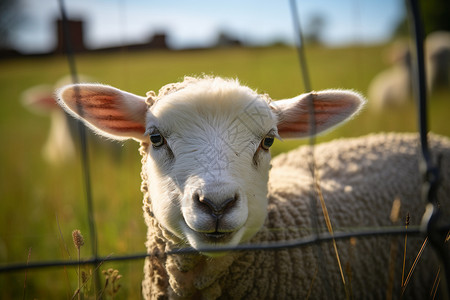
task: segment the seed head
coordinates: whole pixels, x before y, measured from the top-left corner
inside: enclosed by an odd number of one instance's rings
[[[85,284],[86,284],[89,278],[88,274],[84,271],[82,271],[81,274],[82,283]]]
[[[76,248],[79,249],[84,245],[84,239],[82,235],[81,234],[80,230],[77,229],[72,232],[73,241]]]

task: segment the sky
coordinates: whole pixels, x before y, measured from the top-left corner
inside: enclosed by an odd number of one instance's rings
[[[218,32],[226,32],[251,45],[258,45],[278,41],[294,43],[295,36],[289,0],[228,0],[224,1],[208,0],[75,0],[64,0],[69,18],[81,18],[86,21],[85,40],[88,47],[93,48],[144,42],[154,33],[167,32],[169,46],[178,49],[193,47],[205,47],[213,45],[217,38]],[[352,43],[368,44],[384,42],[388,39],[395,25],[404,14],[405,9],[402,0],[296,0],[297,6],[303,31],[308,31],[308,25],[314,16],[322,16],[325,21],[322,38],[324,43],[331,46],[340,46]],[[13,45],[24,53],[36,53],[50,51],[56,46],[54,21],[59,15],[59,0],[18,0],[22,14],[20,27],[13,36]]]

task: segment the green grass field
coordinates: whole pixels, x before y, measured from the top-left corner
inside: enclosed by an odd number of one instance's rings
[[[48,132],[50,118],[33,114],[22,107],[19,100],[22,91],[34,85],[46,83],[51,84],[69,72],[66,57],[24,58],[0,61],[0,135],[2,139],[0,150],[0,264],[26,262],[30,252],[30,261],[76,259],[76,253],[71,236],[72,229],[80,229],[87,242],[82,248],[82,257],[89,258],[91,242],[89,238],[83,183],[79,158],[58,167],[50,166],[42,159],[41,150]],[[157,90],[164,84],[180,80],[185,75],[211,74],[229,77],[237,77],[245,84],[278,99],[291,97],[304,92],[296,50],[288,47],[249,49],[227,49],[175,52],[130,52],[86,54],[76,56],[78,72],[91,76],[97,80],[143,96],[147,90]],[[145,252],[144,244],[146,232],[141,210],[140,175],[140,159],[135,142],[124,142],[120,157],[108,150],[108,145],[95,143],[90,149],[91,174],[99,251],[102,256],[141,252]],[[312,86],[316,90],[328,88],[351,88],[366,94],[370,79],[385,67],[380,54],[386,46],[331,49],[316,47],[308,48],[306,54],[311,75]],[[75,268],[56,267],[43,270],[24,271],[0,274],[0,299],[18,298],[25,294],[24,299],[72,298],[77,282]],[[354,120],[332,132],[318,138],[318,143],[340,137],[358,136],[381,131],[416,131],[416,110],[412,102],[401,109],[386,111],[378,115],[367,108]],[[106,263],[100,269],[117,268],[122,273],[120,298],[139,299],[143,261],[121,263]],[[429,114],[431,131],[450,136],[448,121],[450,110],[450,92],[432,94]],[[293,148],[308,141],[277,141],[273,148],[273,155]]]

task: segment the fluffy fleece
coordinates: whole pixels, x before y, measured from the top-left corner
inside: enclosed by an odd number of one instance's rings
[[[346,297],[332,245],[312,246],[274,251],[247,251],[229,254],[219,258],[211,258],[201,255],[163,255],[175,246],[173,236],[162,228],[151,214],[145,174],[143,171],[144,208],[146,220],[149,227],[147,247],[152,256],[145,262],[144,296],[154,299],[162,298],[229,299],[302,299],[309,295],[310,299],[342,299]],[[396,134],[390,133],[351,139],[342,139],[316,146],[315,159],[321,190],[335,231],[346,231],[372,227],[399,225],[391,223],[390,216],[394,199],[401,199],[401,216],[403,221],[408,213],[411,225],[419,225],[424,211],[424,204],[420,198],[421,178],[418,165],[418,138],[416,134]],[[264,226],[250,243],[259,243],[290,240],[306,236],[312,233],[311,209],[309,205],[312,182],[309,163],[310,148],[305,146],[273,159],[270,175],[268,215]],[[390,293],[394,299],[400,297],[401,289],[403,250],[403,237],[380,237],[337,242],[340,257],[344,270],[348,292],[355,299],[383,299]],[[424,299],[430,294],[438,267],[432,251],[428,245],[405,291],[405,299]],[[441,167],[442,183],[439,189],[438,198],[445,212],[444,219],[448,217],[450,198],[450,139],[430,134],[430,144],[434,153],[442,155]],[[424,239],[420,237],[408,237],[406,267],[407,273]],[[321,228],[326,231],[320,207],[317,203]],[[390,269],[394,265],[392,294],[389,282]],[[145,144],[141,150],[144,162],[146,158]],[[392,248],[397,249],[396,255],[390,259]]]

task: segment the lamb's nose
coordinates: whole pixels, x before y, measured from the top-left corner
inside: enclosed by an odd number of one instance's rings
[[[235,205],[238,199],[238,196],[236,195],[233,197],[228,198],[222,201],[213,201],[210,199],[206,197],[200,196],[197,194],[195,195],[194,196],[194,200],[201,204],[211,215],[217,218],[219,218],[230,209]]]

